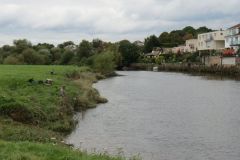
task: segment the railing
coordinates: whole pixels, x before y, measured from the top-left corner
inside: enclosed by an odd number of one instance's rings
[[[231,41],[230,44],[232,46],[236,45],[240,45],[240,41]]]
[[[240,34],[240,27],[239,29],[229,30],[228,29],[227,36],[233,36],[239,34]]]

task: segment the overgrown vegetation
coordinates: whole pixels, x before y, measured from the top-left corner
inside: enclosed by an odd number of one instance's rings
[[[72,118],[75,111],[80,111],[89,108],[95,107],[97,103],[102,103],[106,102],[106,99],[101,97],[100,96],[96,89],[92,88],[92,83],[97,81],[98,77],[105,78],[96,73],[90,72],[92,70],[87,67],[61,66],[24,66],[2,65],[0,68],[0,115],[2,121],[0,121],[0,135],[1,139],[10,140],[27,140],[48,141],[55,132],[59,132],[59,135],[69,133],[75,125],[75,123]],[[65,85],[65,95],[61,97],[60,88]],[[53,82],[52,85],[47,84],[43,81],[50,78]],[[47,131],[41,134],[37,134],[40,129],[44,129]]]

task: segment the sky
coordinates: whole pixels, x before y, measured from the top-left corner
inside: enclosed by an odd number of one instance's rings
[[[148,36],[154,34],[158,36],[164,31],[168,32],[172,30],[181,29],[188,25],[195,27],[206,26],[213,29],[225,29],[234,25],[240,23],[240,12],[239,8],[240,0],[0,0],[0,45],[11,43],[15,39],[21,39],[26,38],[34,43],[45,42],[56,44],[71,40],[78,44],[82,39],[91,40],[97,38],[107,41],[118,41],[123,39],[127,39],[132,41],[139,40],[143,41]]]

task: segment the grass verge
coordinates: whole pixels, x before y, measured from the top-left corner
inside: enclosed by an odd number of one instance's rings
[[[84,152],[77,151],[64,146],[51,144],[47,143],[44,144],[27,142],[17,142],[13,143],[13,142],[0,141],[0,159],[3,160],[123,160],[123,158],[117,157],[112,157],[105,154],[88,154]]]

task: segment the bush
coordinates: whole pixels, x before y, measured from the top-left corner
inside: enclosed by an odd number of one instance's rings
[[[12,64],[13,65],[20,64],[20,63],[19,59],[13,56],[8,56],[8,57],[4,59],[3,63],[6,64]]]
[[[104,52],[106,53],[102,53],[98,55],[95,55],[94,60],[93,66],[94,70],[103,74],[107,75],[108,74],[112,74],[110,73],[114,72],[115,66],[114,57],[112,52]]]

